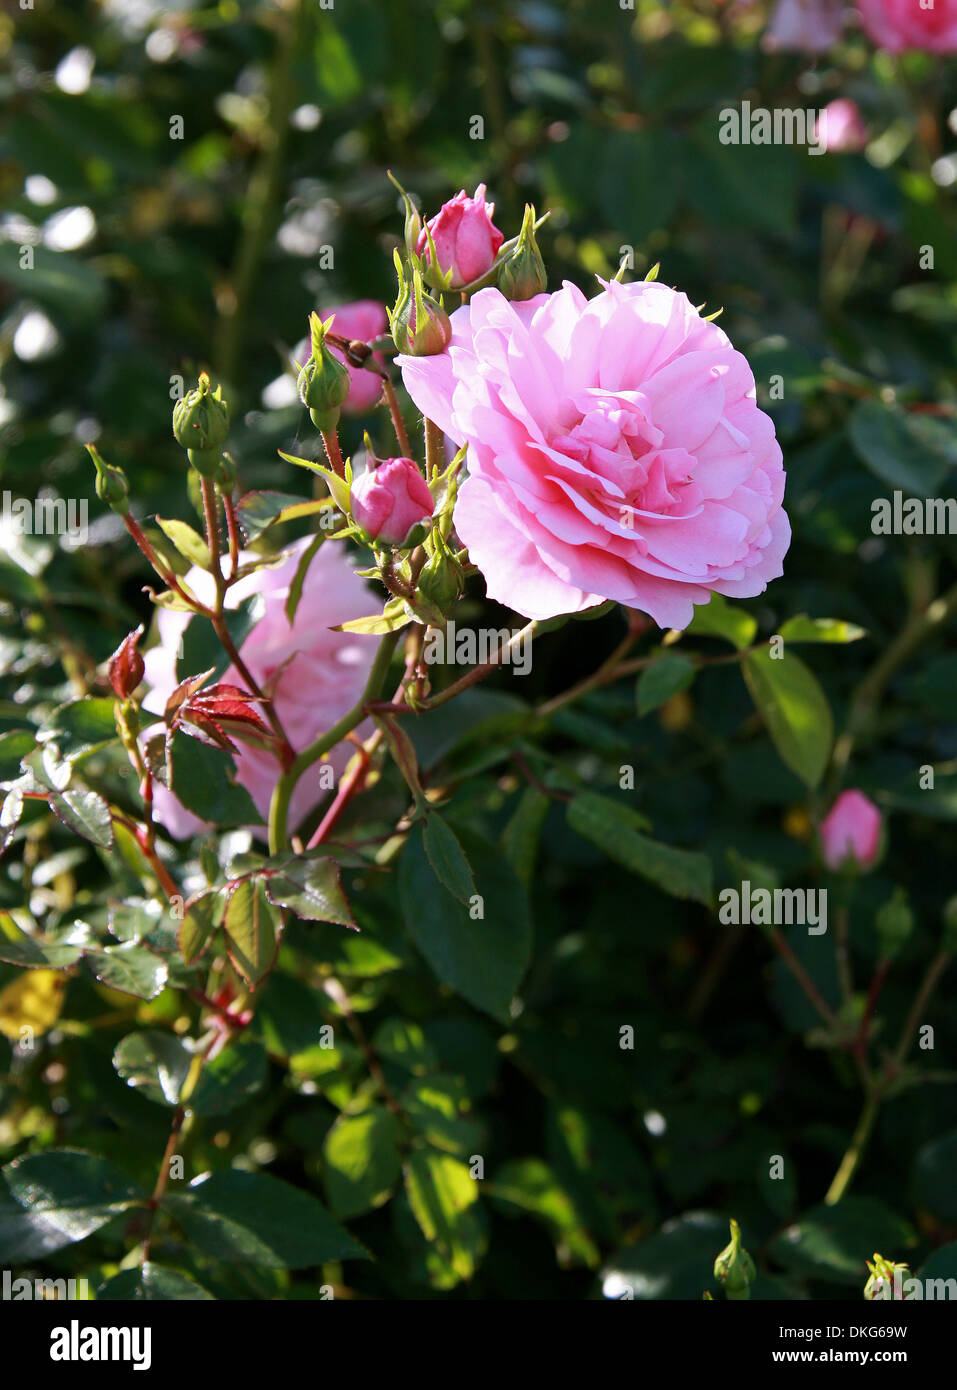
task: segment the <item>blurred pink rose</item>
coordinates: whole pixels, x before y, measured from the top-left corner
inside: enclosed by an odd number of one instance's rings
[[[413,459],[399,457],[383,461],[374,469],[370,469],[355,482],[352,488],[352,517],[365,531],[369,537],[384,546],[400,546],[414,526],[430,518],[433,513],[433,498],[425,480]]]
[[[684,628],[713,591],[735,597],[755,596],[780,574],[791,531],[782,506],[785,477],[771,419],[757,407],[752,370],[716,324],[706,322],[682,293],[655,282],[611,283],[590,301],[570,282],[557,292],[510,304],[496,289],[484,289],[451,315],[453,334],[448,351],[428,358],[398,357],[406,387],[418,408],[458,443],[468,442],[468,473],[455,510],[455,528],[484,576],[490,596],[534,619],[590,608],[608,598],[648,613],[660,626]]]
[[[388,320],[385,307],[381,302],[373,300],[361,300],[338,306],[325,307],[320,311],[323,321],[334,315],[335,321],[331,331],[341,336],[365,342],[373,340],[388,331]],[[345,414],[365,414],[374,407],[382,393],[381,379],[373,372],[347,364],[351,382],[350,391],[342,408]],[[308,337],[298,344],[292,355],[300,368],[309,357],[311,346]],[[346,361],[343,355],[337,348],[331,348],[339,360]],[[384,366],[381,354],[375,353],[375,360]]]
[[[929,5],[920,0],[858,0],[858,5],[865,28],[874,43],[892,52],[914,49],[943,53],[957,52],[957,0],[930,0]]]
[[[819,144],[823,143],[825,150],[832,153],[855,152],[864,148],[868,141],[869,135],[857,104],[849,98],[836,98],[825,107],[815,127],[815,141]]]
[[[863,868],[870,868],[875,861],[879,848],[882,824],[882,816],[876,805],[859,790],[846,790],[839,795],[827,817],[821,823],[819,829],[823,858],[830,869],[838,870],[851,859]]]
[[[289,625],[283,608],[307,538],[292,544],[283,563],[247,576],[230,589],[226,605],[233,609],[252,594],[261,594],[265,609],[239,650],[251,674],[266,689],[276,673],[280,672],[273,696],[275,708],[295,751],[299,752],[352,708],[364,688],[376,649],[375,639],[328,630],[332,626],[367,614],[370,594],[339,546],[329,541],[321,547],[310,565],[293,626]],[[144,654],[145,678],[151,687],[143,708],[161,716],[168,698],[177,684],[176,663],[180,642],[192,617],[188,614],[161,609],[156,620],[161,642]],[[265,819],[280,769],[276,760],[268,751],[237,742],[236,775]],[[156,785],[155,818],[178,838],[206,828],[205,823],[183,807],[172,793]],[[301,778],[291,801],[290,826],[298,824],[326,794],[318,779],[318,766]],[[202,602],[213,602],[212,576],[194,567],[185,579]],[[352,749],[342,744],[329,757],[337,777],[347,764]],[[243,680],[231,665],[221,680],[243,687]]]
[[[773,49],[819,53],[830,48],[839,40],[849,12],[845,0],[778,0],[764,39],[766,47]]]
[[[491,222],[495,204],[485,202],[486,185],[480,183],[472,199],[462,190],[452,199],[444,204],[439,213],[428,221],[440,269],[444,272],[452,271],[451,289],[458,288],[483,276],[491,267],[504,239],[502,232]],[[428,260],[429,256],[427,234],[423,227],[416,244],[416,250]]]

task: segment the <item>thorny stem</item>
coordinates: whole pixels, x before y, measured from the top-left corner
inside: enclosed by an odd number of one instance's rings
[[[339,478],[345,478],[345,468],[342,456],[337,430],[333,429],[320,431],[324,447],[330,466]]]
[[[831,1029],[837,1026],[838,1020],[833,1011],[823,998],[807,971],[795,955],[789,944],[777,928],[773,927],[768,929],[768,934],[773,944],[817,1013]]]
[[[410,458],[411,452],[409,437],[400,411],[398,397],[391,379],[386,374],[383,378],[383,391],[389,408],[396,437],[401,456]]]

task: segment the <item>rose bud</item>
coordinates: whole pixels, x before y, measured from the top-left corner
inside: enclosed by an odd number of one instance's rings
[[[829,153],[851,153],[860,151],[866,146],[869,136],[858,106],[852,99],[838,98],[829,103],[823,110],[815,126],[815,141]]]
[[[480,183],[472,199],[462,190],[431,219],[417,236],[416,249],[431,267],[431,279],[438,287],[458,289],[486,275],[492,266],[504,239],[503,233],[492,223],[494,204],[485,202],[486,185]],[[438,267],[431,265],[430,235]]]
[[[407,279],[397,250],[395,259],[399,280],[399,293],[395,304],[389,315],[390,328],[398,350],[410,356],[419,357],[433,356],[444,351],[451,338],[450,318],[441,305],[423,290],[421,275],[417,268],[413,270],[411,286]]]
[[[414,461],[404,456],[383,461],[377,468],[368,471],[352,484],[351,503],[353,520],[377,547],[405,548],[421,539],[414,532],[432,519],[433,499],[428,486]]]
[[[223,401],[221,385],[212,392],[210,378],[205,372],[199,377],[199,385],[175,404],[173,412],[173,433],[178,443],[188,451],[189,462],[204,476],[211,476],[219,464],[222,446],[226,439],[229,427],[228,405]]]
[[[875,928],[879,946],[879,955],[882,960],[891,960],[909,938],[912,933],[914,925],[914,915],[909,903],[906,892],[897,886],[889,900],[884,903],[877,912],[875,920]]]
[[[547,273],[535,236],[535,208],[527,203],[520,233],[514,249],[502,265],[498,277],[497,285],[502,294],[511,301],[522,301],[530,299],[547,290]]]
[[[729,1224],[730,1228],[731,1240],[715,1259],[713,1271],[715,1279],[724,1286],[726,1297],[732,1301],[748,1300],[750,1296],[750,1286],[755,1280],[756,1270],[752,1257],[741,1244],[741,1232],[738,1223],[732,1219]]]
[[[309,410],[313,424],[322,432],[332,431],[337,426],[342,406],[350,391],[350,375],[348,367],[337,357],[325,343],[325,335],[334,322],[332,317],[323,322],[315,311],[310,316],[311,343],[312,349],[311,355],[300,371],[297,382],[298,391],[301,401]]]
[[[86,448],[95,466],[97,474],[95,484],[96,495],[122,517],[129,514],[129,483],[123,470],[106,463],[92,444],[87,444]]]
[[[819,831],[823,858],[828,867],[835,871],[844,868],[871,869],[877,858],[881,840],[882,820],[880,810],[859,790],[847,790],[838,797],[828,815],[820,824]]]
[[[138,650],[138,642],[144,630],[141,625],[126,637],[109,660],[108,672],[111,686],[118,699],[129,699],[143,679],[145,671],[144,659]]]

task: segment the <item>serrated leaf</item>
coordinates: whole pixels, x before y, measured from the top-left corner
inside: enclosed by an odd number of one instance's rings
[[[161,993],[166,984],[169,972],[166,962],[139,943],[131,942],[87,953],[85,958],[96,978],[109,987],[141,999],[151,1000]]]
[[[452,1156],[423,1148],[412,1153],[406,1162],[404,1170],[405,1190],[413,1213],[424,1236],[460,1279],[467,1280],[474,1273],[481,1250],[481,1232],[471,1209],[479,1197],[478,1184],[471,1174],[468,1166]]]
[[[611,859],[653,883],[670,896],[698,901],[710,906],[712,896],[712,868],[710,859],[705,855],[655,841],[642,832],[648,822],[628,807],[611,799],[592,793],[584,793],[574,798],[568,807],[567,818],[571,828],[604,851]]]
[[[897,407],[874,400],[859,402],[852,413],[849,430],[852,443],[859,458],[874,475],[891,487],[921,498],[934,495],[949,469],[957,462],[957,430],[952,423],[919,414],[908,414]]]
[[[687,635],[719,637],[728,641],[739,650],[743,650],[752,642],[757,630],[757,620],[742,608],[731,604],[721,594],[713,593],[708,604],[695,607],[692,621],[686,630]]]
[[[171,1107],[179,1103],[180,1093],[193,1061],[193,1054],[181,1039],[171,1032],[155,1029],[150,1029],[129,1034],[118,1043],[113,1054],[113,1066],[118,1075],[131,1087],[138,1090],[151,1101]]]
[[[185,963],[190,964],[203,955],[221,923],[225,906],[222,895],[213,889],[201,893],[187,901],[183,918],[180,924],[177,937],[179,949]]]
[[[268,899],[262,880],[247,879],[236,884],[229,892],[223,920],[223,926],[229,958],[233,966],[245,981],[254,987],[271,971],[277,956],[281,931],[280,916]]]
[[[251,544],[270,526],[281,520],[288,520],[312,514],[328,505],[325,501],[320,502],[284,493],[266,490],[246,493],[237,505],[237,518],[247,540]]]
[[[424,831],[424,848],[438,879],[460,902],[467,903],[476,891],[470,865],[457,837],[440,815],[433,811],[426,816]]]
[[[694,681],[697,668],[692,659],[680,653],[667,651],[654,660],[650,666],[642,672],[637,683],[636,695],[638,715],[643,716],[657,708],[675,695],[688,689]]]
[[[171,789],[184,806],[202,819],[224,826],[261,824],[261,818],[248,792],[236,779],[235,765],[229,755],[219,749],[206,745],[178,731],[171,740],[170,767]]]
[[[123,1211],[145,1201],[145,1194],[117,1167],[96,1155],[68,1149],[49,1149],[44,1152],[24,1155],[7,1164],[3,1170],[11,1196],[28,1214],[31,1223],[40,1233],[50,1232],[74,1242],[84,1239]]]
[[[115,701],[107,697],[87,697],[62,705],[53,712],[37,734],[38,741],[56,743],[62,758],[70,761],[115,740],[117,736],[115,721]]]
[[[401,1173],[398,1124],[393,1114],[386,1107],[377,1105],[357,1116],[342,1116],[327,1133],[323,1147],[323,1167],[326,1190],[331,1207],[338,1217],[347,1219],[377,1208],[387,1200]]]
[[[192,565],[206,571],[210,570],[211,562],[209,551],[204,541],[196,531],[186,523],[175,519],[165,519],[157,515],[155,519],[156,523],[171,542],[177,551]]]
[[[343,1229],[332,1215],[313,1197],[287,1183],[268,1176],[234,1169],[197,1178],[185,1193],[168,1194],[161,1204],[182,1224],[191,1242],[203,1253],[217,1259],[283,1269],[304,1268],[339,1259],[368,1258],[368,1252]]]
[[[103,848],[109,848],[113,842],[113,825],[109,805],[99,794],[81,785],[76,785],[49,796],[48,801],[50,808],[63,824],[80,836]]]
[[[178,1271],[148,1261],[136,1267],[120,1271],[97,1290],[97,1301],[135,1301],[214,1300],[214,1295],[190,1278]]]
[[[762,716],[782,761],[810,786],[817,786],[829,761],[833,737],[833,719],[827,697],[813,673],[795,656],[787,652],[775,659],[767,648],[747,653],[742,666],[744,678],[756,706]]]
[[[279,871],[264,878],[265,891],[273,905],[286,907],[298,916],[307,920],[330,922],[357,929],[344,891],[341,887],[338,864],[330,858],[305,859],[290,859]]]
[[[0,782],[13,781],[19,774],[21,760],[27,757],[36,748],[36,740],[32,731],[25,729],[16,729],[0,734]]]
[[[798,615],[787,620],[780,629],[778,635],[787,643],[810,643],[841,644],[853,642],[867,635],[866,630],[844,620],[828,618],[810,618],[805,615]]]

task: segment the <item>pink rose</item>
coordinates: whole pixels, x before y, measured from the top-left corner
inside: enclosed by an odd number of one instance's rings
[[[838,42],[849,12],[843,0],[779,0],[764,38],[766,48],[814,53],[824,52]]]
[[[782,504],[785,477],[771,419],[757,407],[752,370],[716,324],[706,322],[683,294],[656,282],[611,283],[590,301],[570,282],[557,292],[510,304],[496,289],[484,289],[451,315],[453,334],[448,351],[428,358],[397,357],[406,387],[417,406],[458,444],[467,442],[469,475],[458,496],[454,524],[494,599],[534,619],[590,608],[609,598],[647,613],[661,626],[684,628],[713,591],[735,597],[755,596],[780,574],[791,531]]]
[[[323,308],[321,314],[323,321],[334,315],[335,319],[331,332],[340,336],[365,342],[373,340],[388,331],[388,320],[385,307],[381,302],[373,300],[361,300],[343,305]],[[351,382],[349,393],[342,407],[345,414],[365,414],[375,406],[382,392],[382,381],[374,372],[347,364]],[[300,368],[309,357],[311,348],[310,339],[304,339],[297,347],[293,355]],[[345,361],[344,355],[336,348],[330,349],[341,361]],[[374,358],[383,366],[383,358],[377,353]]]
[[[433,511],[433,498],[425,480],[413,459],[400,457],[386,460],[360,477],[352,486],[352,517],[371,539],[384,546],[400,547],[414,526],[431,518]]]
[[[815,142],[822,144],[828,153],[859,152],[867,143],[869,136],[858,106],[854,101],[846,98],[836,98],[825,107],[815,127]]]
[[[927,8],[921,0],[857,0],[864,26],[874,43],[892,52],[910,49],[919,49],[941,53],[957,52],[957,0],[931,0]]]
[[[877,856],[882,828],[882,816],[876,805],[859,790],[847,790],[840,794],[827,817],[820,823],[819,832],[823,856],[828,868],[839,870],[852,859],[862,868],[871,868]]]
[[[281,565],[253,572],[230,589],[226,606],[233,608],[254,593],[262,596],[265,610],[240,647],[241,657],[262,688],[279,673],[273,696],[274,706],[295,751],[299,752],[337,721],[355,704],[365,686],[376,648],[375,641],[353,634],[331,631],[329,627],[367,614],[370,594],[339,546],[326,541],[311,563],[292,627],[283,608],[302,553],[310,538],[293,543]],[[163,609],[156,618],[161,643],[144,654],[145,678],[152,687],[142,706],[161,716],[169,695],[178,683],[176,664],[180,642],[193,616]],[[280,769],[272,753],[237,742],[236,775],[265,819]],[[207,827],[162,786],[156,786],[156,819],[178,838]],[[290,825],[298,824],[326,794],[318,779],[318,766],[299,781],[291,802]],[[202,602],[212,602],[214,595],[211,575],[194,567],[185,580]],[[344,768],[352,750],[342,744],[329,757],[337,777]],[[243,680],[231,665],[221,681],[243,686]]]
[[[440,269],[444,272],[452,271],[451,288],[459,288],[485,275],[491,267],[504,240],[503,233],[491,222],[495,204],[485,202],[486,185],[480,183],[472,199],[462,190],[439,211],[427,224],[432,236]],[[424,227],[417,238],[416,251],[428,260],[429,255],[427,234]]]

